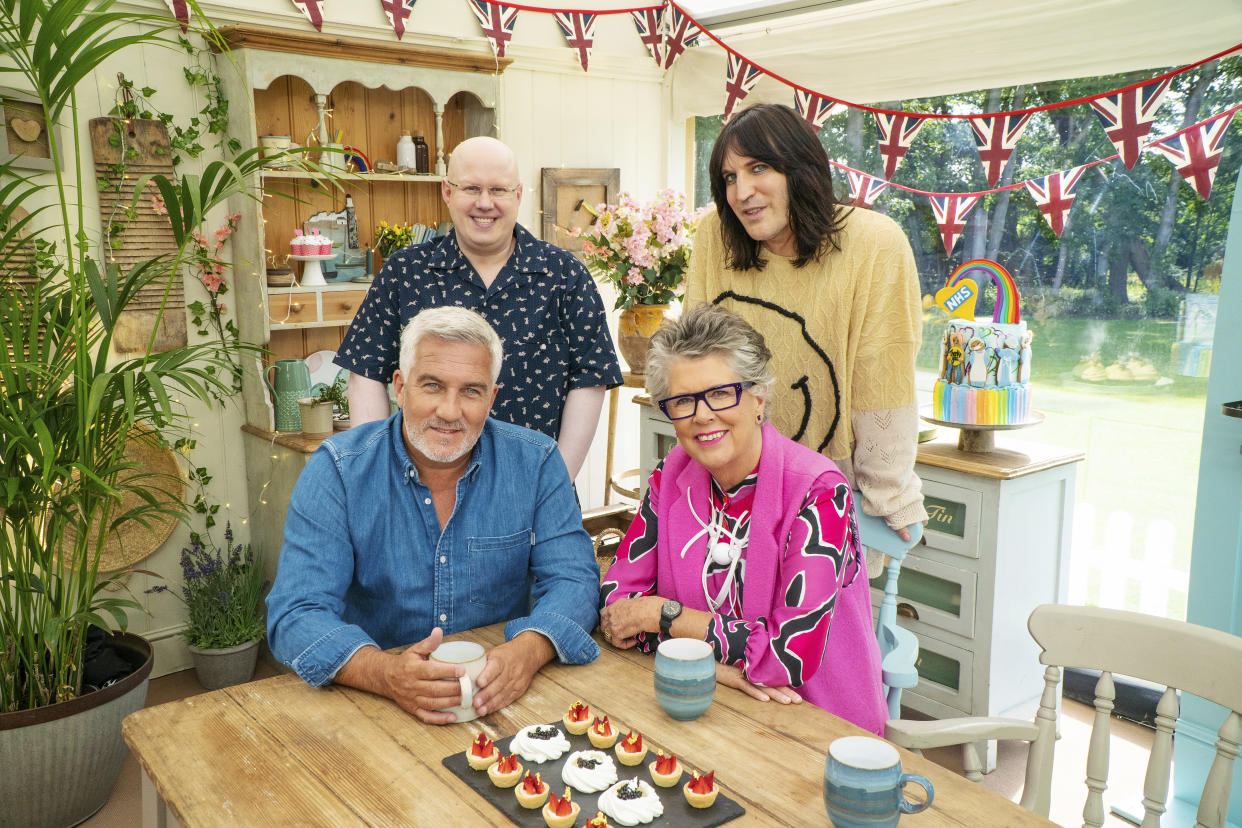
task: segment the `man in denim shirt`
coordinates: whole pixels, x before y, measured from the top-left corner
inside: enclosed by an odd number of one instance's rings
[[[457,717],[444,709],[460,704],[459,684],[440,680],[465,673],[462,667],[427,660],[444,635],[506,620],[505,643],[490,651],[472,704],[480,716],[501,708],[521,696],[540,667],[555,657],[566,663],[589,663],[599,652],[589,633],[597,621],[598,569],[564,463],[551,437],[489,418],[502,358],[500,338],[480,315],[462,308],[444,307],[421,311],[404,330],[394,386],[401,409],[390,418],[361,425],[326,440],[311,458],[296,485],[288,509],[278,574],[268,599],[268,637],[273,654],[315,687],[332,681],[387,696],[427,723],[452,723]],[[415,642],[399,656],[382,650]]]

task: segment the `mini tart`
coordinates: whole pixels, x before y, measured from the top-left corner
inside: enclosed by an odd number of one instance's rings
[[[542,781],[540,775],[527,772],[521,783],[514,788],[518,803],[523,807],[530,809],[540,808],[549,799],[550,786]],[[532,789],[537,789],[537,792],[532,792]]]
[[[523,769],[523,765],[516,761],[516,756],[503,757],[488,767],[488,775],[493,784],[502,788],[510,788],[517,784],[522,777]],[[512,770],[505,772],[499,770],[500,762],[506,759],[512,759],[516,765]]]
[[[491,741],[487,739],[485,734],[481,733],[466,751],[465,755],[469,766],[475,770],[485,770],[500,759],[501,755],[499,751]],[[477,752],[480,748],[488,752],[482,755]]]
[[[607,715],[601,720],[597,716],[587,733],[589,740],[594,747],[601,749],[611,748],[616,742],[619,734],[609,721]]]
[[[571,801],[568,787],[564,797],[557,797],[551,793],[549,800],[543,807],[541,813],[548,828],[571,828],[580,814],[581,809],[578,803]],[[569,814],[558,814],[554,812],[554,797],[558,803],[565,803],[570,805],[571,810]]]
[[[648,748],[642,740],[642,736],[631,731],[627,736],[616,743],[615,752],[619,762],[626,766],[636,766],[640,764],[648,752]],[[631,750],[630,748],[635,740],[638,750]]]
[[[602,811],[597,811],[596,815],[585,823],[583,828],[613,828]]]
[[[690,780],[683,787],[684,796],[691,807],[699,809],[707,808],[715,803],[719,790],[713,779],[708,780],[711,790],[707,793],[697,793],[690,787],[704,778],[695,773]]]
[[[657,761],[650,762],[648,766],[654,784],[661,787],[671,787],[677,784],[681,777],[683,769],[681,763],[674,758],[675,764],[673,770],[667,774],[657,772]]]
[[[590,711],[590,707],[580,702],[575,702],[569,709],[563,718],[562,723],[568,732],[573,735],[583,735],[591,725]],[[578,719],[570,718],[576,713],[582,717]]]

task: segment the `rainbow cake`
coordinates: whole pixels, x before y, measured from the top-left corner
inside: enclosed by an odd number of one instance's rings
[[[1003,425],[1024,423],[1030,419],[1030,393],[1031,333],[1020,319],[1019,296],[1014,279],[1003,266],[991,260],[977,259],[963,264],[951,274],[945,287],[936,294],[937,304],[953,315],[943,336],[939,364],[939,376],[933,388],[932,417],[940,421],[977,425]],[[974,307],[985,278],[989,278],[996,284],[997,298],[992,322],[974,320]]]

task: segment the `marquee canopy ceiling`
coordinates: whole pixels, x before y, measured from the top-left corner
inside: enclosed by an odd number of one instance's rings
[[[721,3],[710,0],[690,0],[684,4],[692,15],[702,15],[708,28],[747,59],[808,88],[853,102],[873,104],[1002,86],[1151,69],[1191,63],[1242,42],[1242,2],[1235,0],[970,0],[838,0],[834,2],[801,2],[806,11],[789,10],[798,3],[768,4],[777,14],[755,20],[764,8],[737,10],[745,3]],[[686,51],[673,68],[673,117],[719,114],[724,106],[725,51],[705,37],[703,46]],[[764,100],[793,104],[793,90],[770,77],[763,77],[742,105]]]

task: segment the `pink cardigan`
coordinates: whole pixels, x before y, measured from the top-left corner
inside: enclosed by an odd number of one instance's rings
[[[833,461],[787,438],[770,425],[765,425],[746,555],[743,614],[749,620],[767,618],[782,597],[777,592],[787,541],[802,500],[815,484],[832,487],[846,480]],[[865,568],[865,557],[859,554],[859,575],[837,595],[833,621],[821,667],[798,689],[804,699],[881,736],[887,714],[881,683],[880,654],[872,622],[869,584]],[[706,551],[706,537],[699,540],[682,559],[680,551],[700,527],[689,509],[687,489],[699,515],[710,514],[710,474],[678,445],[664,460],[661,494],[657,505],[658,527],[656,594],[677,599],[690,608],[710,612],[701,587],[701,570]]]

